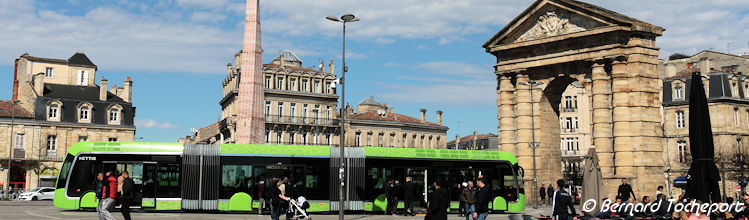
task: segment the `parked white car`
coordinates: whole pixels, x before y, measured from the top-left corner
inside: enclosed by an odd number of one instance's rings
[[[55,189],[51,187],[40,187],[20,194],[18,198],[18,200],[26,201],[45,200],[50,200],[54,199]]]

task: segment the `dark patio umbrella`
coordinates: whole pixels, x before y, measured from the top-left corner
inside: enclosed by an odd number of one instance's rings
[[[602,173],[600,169],[599,162],[595,148],[591,147],[588,152],[584,159],[583,176],[583,180],[582,199],[581,204],[583,204],[587,201],[591,199],[595,201],[597,205],[591,213],[592,214],[596,213],[600,208],[601,199],[605,198],[605,189],[603,183]]]
[[[715,202],[720,200],[720,192],[718,183],[720,180],[719,172],[714,160],[714,145],[708,106],[702,81],[699,73],[694,73],[692,76],[689,99],[689,136],[690,150],[692,158],[692,162],[688,173],[685,197],[700,200],[703,202]]]

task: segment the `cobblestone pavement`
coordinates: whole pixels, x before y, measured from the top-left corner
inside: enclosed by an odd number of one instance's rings
[[[87,220],[97,220],[98,218],[95,212],[91,211],[71,211],[61,210],[53,207],[51,201],[19,202],[0,201],[0,219],[18,220],[41,219],[62,219],[71,220],[76,219]],[[202,219],[216,219],[220,220],[241,219],[264,220],[270,219],[268,215],[258,216],[257,214],[245,213],[196,213],[174,212],[141,212],[135,211],[131,214],[133,219],[183,220]],[[385,219],[389,220],[404,219],[408,220],[423,219],[423,216],[405,217],[407,216],[393,216],[362,214],[346,215],[346,219],[365,220],[376,220]],[[333,220],[338,219],[338,215],[322,214],[312,214],[312,219],[317,220]],[[550,212],[550,207],[540,207],[537,211],[530,208],[526,210],[526,214],[537,216],[541,214]],[[509,219],[510,214],[490,214],[489,219]],[[460,217],[452,213],[448,218],[451,220],[462,220],[466,217]],[[119,211],[112,214],[118,219],[123,219]]]

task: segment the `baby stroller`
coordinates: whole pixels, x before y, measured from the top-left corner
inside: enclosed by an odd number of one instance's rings
[[[309,204],[303,196],[301,196],[296,199],[298,200],[290,199],[288,200],[289,206],[289,210],[287,214],[287,219],[291,219],[295,220],[300,219],[310,219],[312,218],[307,215],[306,211],[310,206]]]

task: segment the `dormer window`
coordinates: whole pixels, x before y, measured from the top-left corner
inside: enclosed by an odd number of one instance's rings
[[[87,86],[88,84],[88,75],[89,77],[88,71],[86,71],[82,70],[78,72],[78,78],[77,76],[78,85]]]
[[[319,80],[315,80],[313,86],[313,92],[318,93],[320,93],[321,92],[319,88],[320,86],[320,82]]]
[[[88,120],[89,118],[89,108],[87,106],[83,106],[82,108],[81,106],[79,117],[80,120]]]
[[[308,80],[306,79],[304,79],[300,82],[302,82],[301,85],[301,90],[299,91],[306,92],[307,92]]]
[[[49,118],[58,118],[58,112],[59,108],[58,105],[54,104],[50,106],[49,111]]]
[[[52,78],[53,76],[53,68],[51,67],[46,67],[45,73],[45,77],[48,78]]]
[[[78,121],[80,122],[87,123],[91,122],[91,116],[93,108],[93,106],[89,103],[82,103],[78,108]]]
[[[60,121],[61,110],[62,104],[60,101],[52,101],[47,104],[47,120],[52,121]]]
[[[266,76],[265,79],[265,87],[269,89],[271,89],[272,83],[271,76]]]
[[[683,87],[681,85],[677,85],[674,90],[676,100],[677,99],[683,99]]]
[[[115,106],[111,106],[107,111],[108,115],[108,124],[112,124],[119,125],[121,122],[121,115],[122,107],[121,107],[118,105],[113,105]]]

